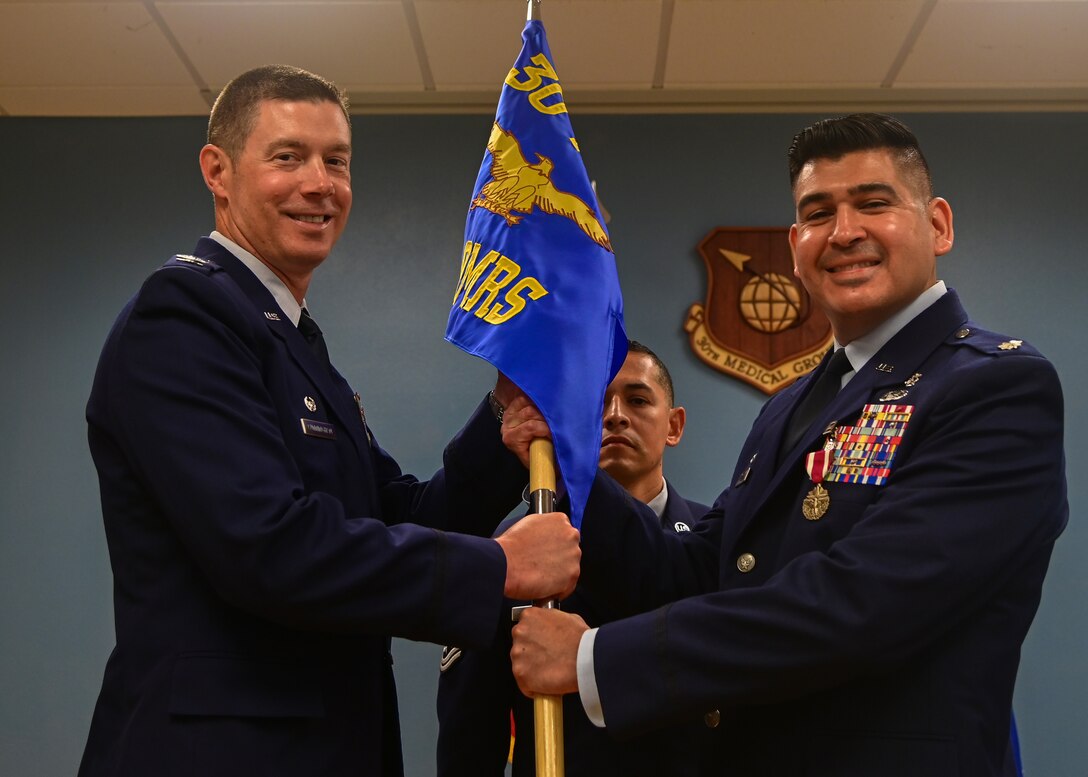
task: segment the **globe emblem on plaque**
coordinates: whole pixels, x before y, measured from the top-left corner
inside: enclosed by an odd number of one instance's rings
[[[778,273],[769,272],[753,276],[741,289],[739,297],[739,310],[744,320],[756,331],[771,333],[780,332],[797,325],[802,317],[803,309],[802,295],[791,279]]]
[[[830,324],[819,308],[811,303],[808,293],[793,273],[794,265],[789,243],[789,227],[717,227],[699,243],[698,250],[706,269],[708,282],[705,303],[692,303],[684,324],[693,353],[709,366],[769,394],[786,387],[817,364],[833,342]]]

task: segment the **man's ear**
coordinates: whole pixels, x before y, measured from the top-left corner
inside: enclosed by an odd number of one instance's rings
[[[934,230],[934,256],[941,256],[949,252],[953,246],[954,238],[953,217],[951,208],[948,202],[940,197],[933,197],[928,206],[930,222]]]
[[[680,441],[682,437],[686,421],[686,410],[682,407],[674,407],[669,410],[669,432],[666,438],[666,445],[670,447],[676,446]]]
[[[227,198],[227,185],[231,172],[231,162],[229,157],[223,149],[212,144],[207,144],[201,150],[199,156],[199,163],[206,186],[216,198]]]
[[[793,272],[796,277],[801,278],[797,267],[795,246],[796,244],[798,227],[795,222],[790,228],[788,235],[788,240],[790,248],[793,267]]]

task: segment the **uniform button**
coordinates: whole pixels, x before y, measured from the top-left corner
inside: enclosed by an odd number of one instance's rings
[[[716,709],[709,712],[704,715],[704,720],[707,727],[713,729],[718,727],[720,722],[720,711]]]
[[[737,567],[740,572],[745,573],[750,572],[756,566],[756,558],[750,553],[745,553],[738,557],[736,564]]]
[[[959,339],[963,339],[967,337],[971,334],[971,330],[968,328],[962,328],[955,333],[955,336]]]

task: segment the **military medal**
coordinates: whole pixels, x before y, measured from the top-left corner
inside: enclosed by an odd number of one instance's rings
[[[830,496],[827,490],[822,486],[822,482],[829,468],[833,457],[830,445],[826,445],[819,450],[805,456],[805,468],[814,485],[805,497],[802,504],[802,511],[804,518],[810,521],[817,521],[825,515],[830,505]]]

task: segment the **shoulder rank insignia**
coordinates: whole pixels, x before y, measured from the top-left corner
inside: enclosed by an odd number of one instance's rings
[[[1004,351],[1017,349],[1023,345],[1023,341],[1018,339],[1012,339],[1001,343],[998,348]]]
[[[210,264],[209,260],[208,260],[190,255],[177,254],[174,258],[178,261],[198,266],[206,266]]]

